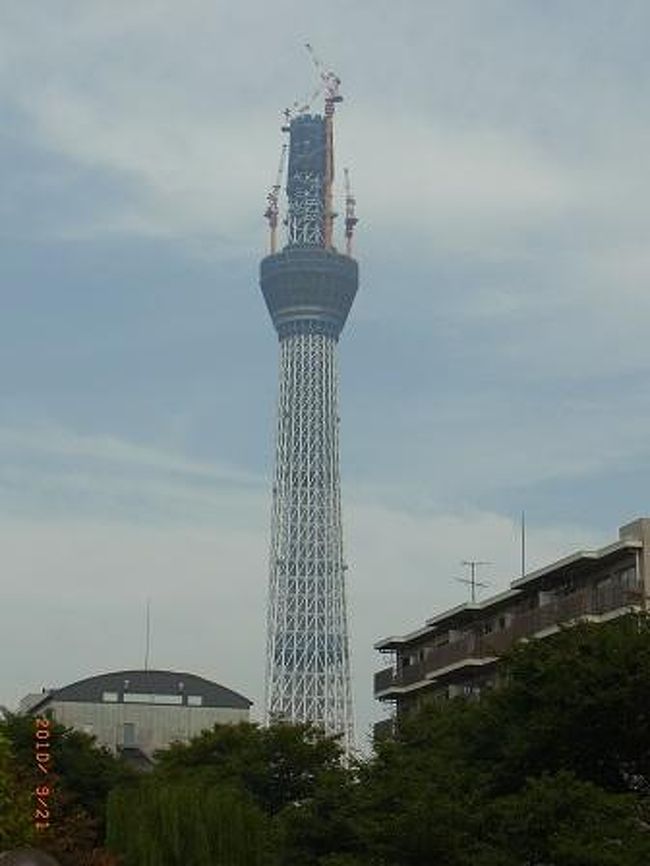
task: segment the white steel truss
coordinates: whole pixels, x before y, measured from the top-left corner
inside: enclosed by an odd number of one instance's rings
[[[353,746],[353,718],[345,591],[340,495],[336,352],[336,338],[306,324],[295,333],[281,338],[276,466],[273,499],[270,563],[266,692],[266,720],[311,721],[331,733],[340,734],[346,751]]]
[[[291,180],[292,186],[287,217],[288,241],[289,245],[308,246],[322,246],[324,239],[324,214],[323,183],[321,174],[309,172],[293,173]]]

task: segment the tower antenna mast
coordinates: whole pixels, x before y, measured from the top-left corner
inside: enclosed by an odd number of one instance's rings
[[[319,74],[325,93],[325,108],[324,112],[325,126],[325,172],[323,180],[324,220],[323,232],[324,247],[329,250],[332,246],[334,212],[333,205],[334,160],[333,155],[333,120],[336,103],[342,102],[343,98],[339,92],[341,80],[334,72],[325,69],[310,43],[306,43],[305,45]]]

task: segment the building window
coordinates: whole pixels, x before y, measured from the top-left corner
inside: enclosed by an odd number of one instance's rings
[[[629,604],[633,604],[640,598],[637,594],[639,589],[635,567],[629,567],[613,573],[596,582],[594,586],[595,603],[605,609],[611,609]]]
[[[636,567],[631,566],[616,573],[617,582],[623,590],[633,590],[637,589],[637,582]]]
[[[558,597],[562,597],[570,595],[575,592],[576,589],[574,580],[571,578],[567,578],[559,585],[555,593]]]
[[[201,706],[203,700],[202,696],[198,695],[188,695],[187,700],[187,704],[191,706]]]
[[[521,608],[524,612],[536,609],[540,606],[539,602],[539,598],[538,594],[531,594],[523,599],[520,603]]]
[[[124,703],[141,703],[164,704],[171,704],[178,705],[182,704],[182,695],[137,693],[124,693]]]
[[[117,692],[104,692],[102,695],[102,702],[118,702],[119,697]]]
[[[154,704],[168,704],[181,705],[183,702],[183,696],[180,694],[171,695],[165,694],[155,694],[152,696]]]
[[[125,748],[134,747],[136,744],[136,728],[135,723],[123,723],[123,745]]]

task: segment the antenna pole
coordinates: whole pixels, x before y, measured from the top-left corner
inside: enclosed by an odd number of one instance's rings
[[[526,571],[526,532],[525,511],[522,509],[521,516],[521,577],[524,578]]]
[[[146,624],[145,647],[144,669],[149,670],[150,652],[150,640],[151,636],[150,619],[150,609],[151,605],[150,598],[147,598],[146,603]]]
[[[466,584],[470,587],[470,595],[472,604],[476,602],[476,591],[478,587],[487,587],[488,585],[477,580],[477,570],[479,566],[488,565],[492,563],[487,561],[472,560],[470,561],[464,560],[461,564],[469,567],[470,571],[470,575],[469,579],[465,578],[459,578],[458,581]]]

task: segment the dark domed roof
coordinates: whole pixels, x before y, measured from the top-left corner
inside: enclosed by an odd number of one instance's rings
[[[124,702],[124,695],[152,696],[151,703],[165,703],[165,700],[153,700],[154,696],[159,698],[167,696],[176,698],[171,703],[186,703],[188,696],[201,698],[200,705],[204,707],[221,708],[248,709],[252,702],[240,694],[221,685],[191,673],[170,671],[137,669],[112,672],[90,677],[48,692],[32,711],[46,701],[102,703],[106,701],[105,694],[112,693],[116,702]]]

